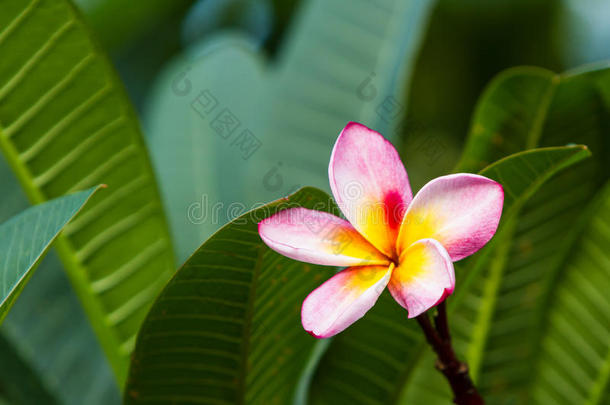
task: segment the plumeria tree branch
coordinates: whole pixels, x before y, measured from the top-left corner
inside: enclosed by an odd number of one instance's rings
[[[448,324],[446,307],[445,300],[437,306],[437,311],[438,311],[437,315],[434,319],[437,331],[442,339],[450,343],[450,334]]]
[[[453,392],[454,398],[454,403],[458,405],[483,405],[484,401],[476,389],[469,375],[468,367],[464,362],[459,361],[452,346],[449,331],[445,302],[444,301],[437,306],[438,314],[435,318],[436,329],[431,323],[427,313],[423,313],[416,318],[425,335],[426,339],[437,355],[436,367],[447,379]]]

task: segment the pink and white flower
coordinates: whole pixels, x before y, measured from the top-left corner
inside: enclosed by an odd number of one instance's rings
[[[484,246],[495,233],[501,216],[504,194],[500,184],[483,176],[463,173],[443,176],[430,181],[413,197],[406,171],[394,146],[380,134],[358,123],[350,122],[339,135],[332,152],[329,167],[329,179],[332,192],[346,220],[327,213],[301,208],[284,210],[260,222],[259,233],[263,241],[272,249],[290,258],[316,264],[347,267],[309,294],[302,305],[302,325],[314,337],[325,338],[337,334],[362,317],[375,303],[386,286],[396,301],[408,311],[408,317],[413,318],[440,303],[453,292],[455,284],[453,262],[473,254]]]

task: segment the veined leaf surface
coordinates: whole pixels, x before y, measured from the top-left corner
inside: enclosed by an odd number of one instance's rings
[[[71,281],[120,382],[125,378],[128,356],[132,349],[137,331],[150,303],[172,272],[174,264],[171,245],[154,178],[133,111],[116,76],[104,55],[95,44],[74,7],[66,0],[8,0],[0,2],[0,52],[3,56],[0,66],[0,148],[31,201],[38,203],[101,183],[108,184],[108,191],[94,197],[88,206],[65,230],[55,244]]]
[[[3,260],[0,264],[0,324],[3,320],[32,275],[36,267],[66,224],[80,211],[86,202],[98,188],[94,188],[89,190],[62,197],[30,208],[10,219],[0,225],[0,256]]]
[[[301,326],[300,314],[301,304],[307,294],[333,274],[334,268],[312,265],[291,260],[274,252],[265,245],[258,235],[258,222],[282,209],[299,206],[336,213],[336,206],[323,191],[307,187],[292,195],[248,212],[221,228],[194,253],[178,271],[156,300],[139,333],[126,390],[126,402],[130,404],[151,403],[285,404],[290,402],[304,367],[316,342]]]

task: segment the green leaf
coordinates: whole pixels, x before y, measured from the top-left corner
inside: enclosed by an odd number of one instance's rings
[[[59,323],[55,312],[61,302],[66,303],[51,275],[60,269],[48,268],[49,259],[35,274],[36,268],[61,230],[77,213],[90,197],[98,188],[88,190],[63,197],[29,208],[0,225],[0,255],[4,260],[0,269],[1,291],[0,317],[4,319],[19,295],[15,306],[1,329],[0,340],[0,363],[11,366],[0,368],[1,388],[8,398],[18,404],[56,404],[63,403],[60,398],[40,377],[39,371],[28,361],[29,353],[23,351],[46,323],[41,321],[40,313],[45,313],[44,319],[50,319],[66,331],[74,333],[83,330],[72,326],[79,321],[79,317],[72,316],[68,325]],[[64,361],[69,359],[61,345],[55,345],[54,336],[61,337],[63,345],[70,343],[69,350],[74,353],[85,344],[90,343],[82,334],[67,336],[56,330],[53,336],[45,336],[44,349],[54,347],[59,352],[64,354]],[[13,340],[15,332],[19,333],[14,315],[22,316],[24,306],[33,304],[32,294],[38,294],[44,302],[44,306],[29,307],[36,311],[35,318],[30,320],[27,326],[27,332],[17,341]],[[52,302],[42,294],[40,283],[33,280],[45,280],[45,285],[53,288]],[[88,403],[94,400],[100,384],[88,385]],[[95,378],[100,382],[104,382],[103,369],[97,366]],[[67,378],[62,381],[65,388],[72,386],[74,378]],[[63,306],[60,311],[74,315],[74,310],[69,307]],[[52,365],[46,367],[56,372],[55,378],[61,377],[57,374],[62,369]],[[81,354],[95,358],[95,351],[89,350]],[[48,357],[44,350],[37,353],[38,358]],[[20,295],[26,284],[25,292]],[[74,306],[75,301],[68,301]],[[82,399],[85,393],[80,393]]]
[[[569,143],[580,143],[588,145],[592,150],[600,148],[600,152],[607,150],[601,143],[599,138],[610,104],[610,69],[581,70],[559,74],[544,69],[532,67],[518,67],[509,69],[499,74],[487,87],[477,104],[470,131],[460,162],[456,167],[456,171],[474,172],[480,170],[491,162],[525,149],[547,146],[556,146]]]
[[[549,106],[559,81],[559,76],[550,71],[541,68],[517,67],[502,72],[488,85],[478,102],[474,114],[468,139],[463,152],[462,157],[456,168],[456,172],[474,172],[501,158],[525,149],[529,143],[528,139],[541,131]]]
[[[496,259],[504,262],[495,269],[498,275],[488,274],[483,278],[498,277],[495,291],[484,291],[483,296],[493,301],[486,316],[476,315],[479,323],[475,330],[485,330],[484,334],[473,335],[468,353],[478,359],[481,390],[492,400],[499,399],[521,401],[531,401],[530,387],[533,369],[530,365],[535,363],[540,350],[541,326],[544,322],[548,308],[547,300],[552,291],[553,280],[560,274],[578,236],[579,226],[589,204],[608,177],[603,161],[609,156],[608,145],[604,146],[607,124],[610,119],[610,111],[604,104],[595,82],[587,74],[575,75],[556,75],[556,88],[546,109],[530,104],[529,108],[541,111],[538,118],[540,130],[529,133],[526,143],[530,145],[554,145],[574,142],[586,144],[592,152],[592,158],[558,176],[543,187],[521,212],[511,239],[506,241],[503,258]],[[475,293],[470,302],[480,295]]]
[[[272,251],[260,239],[257,229],[258,222],[282,209],[300,206],[337,213],[336,207],[328,195],[314,188],[305,188],[292,195],[246,213],[223,227],[199,248],[178,271],[156,300],[139,333],[126,390],[126,402],[130,404],[182,402],[226,404],[246,403],[285,404],[292,399],[297,383],[316,341],[303,330],[300,320],[301,304],[307,294],[332,274],[333,268],[311,265],[291,260]]]
[[[463,304],[452,318],[453,327],[457,342],[470,365],[480,390],[489,401],[527,403],[532,401],[530,387],[537,357],[541,351],[542,332],[548,309],[548,297],[552,292],[553,280],[560,274],[573,246],[578,241],[580,225],[590,203],[608,177],[606,161],[610,156],[610,150],[605,140],[610,114],[608,99],[610,84],[610,70],[570,72],[560,75],[534,68],[516,68],[501,74],[492,82],[479,103],[464,156],[457,170],[480,167],[486,162],[522,148],[577,143],[587,144],[593,157],[562,172],[544,185],[522,209],[512,225],[495,238],[497,249],[469,267],[469,277],[479,280],[471,284],[463,298]],[[433,385],[413,385],[406,397],[419,399],[432,395]],[[423,380],[433,381],[434,375],[421,371]],[[447,404],[449,396],[444,399],[432,403]]]
[[[515,215],[519,209],[540,187],[557,173],[592,155],[586,145],[574,145],[573,146],[538,148],[517,153],[499,160],[483,169],[479,174],[494,180],[502,184],[504,192],[504,204],[503,211],[505,219]]]
[[[98,188],[94,188],[52,200],[28,209],[0,225],[0,255],[3,259],[0,269],[0,324],[3,320],[32,275],[36,267],[51,245],[65,226],[80,210]]]
[[[610,297],[608,293],[610,286],[610,206],[610,181],[601,192],[599,198],[592,203],[591,215],[577,243],[572,249],[568,259],[562,266],[563,270],[559,273],[545,304],[548,309],[545,316],[545,330],[541,345],[536,375],[531,392],[532,404],[606,404],[610,398]]]
[[[135,335],[151,301],[169,277],[174,265],[170,242],[154,178],[133,111],[115,74],[103,54],[95,44],[72,5],[67,0],[46,0],[34,1],[7,0],[0,3],[0,52],[3,56],[0,72],[0,147],[31,201],[38,203],[100,183],[108,183],[108,191],[95,196],[87,207],[57,239],[56,246],[71,281],[120,382],[125,378],[128,357],[135,341]]]
[[[348,396],[353,403],[374,404],[386,404],[400,402],[403,386],[407,388],[406,396],[412,395],[408,388],[421,383],[425,386],[434,380],[435,393],[447,384],[432,366],[433,361],[427,354],[421,331],[415,322],[408,321],[405,310],[394,302],[389,294],[384,293],[376,305],[363,319],[335,338],[318,368],[318,374],[314,380],[312,396],[314,404],[342,403]],[[546,181],[557,172],[589,156],[587,149],[581,145],[533,150],[513,155],[497,162],[480,173],[500,181],[505,190],[505,202],[501,226],[496,239],[501,233],[506,221],[514,216],[527,199]],[[456,268],[458,279],[455,295],[449,299],[451,312],[463,300],[462,296],[473,281],[471,268],[465,275],[465,268]],[[419,363],[436,374],[422,382],[416,371]],[[427,403],[421,398],[410,398],[404,403]],[[488,246],[474,257],[485,257],[490,250]]]
[[[502,274],[509,253],[510,239],[514,234],[518,214],[525,203],[547,182],[556,174],[562,170],[577,163],[582,160],[591,156],[587,146],[577,146],[542,148],[518,153],[502,159],[482,170],[480,174],[493,179],[503,184],[505,199],[505,208],[502,220],[502,224],[497,233],[495,246],[499,247],[491,253],[494,258],[482,257],[470,265],[468,279],[464,284],[464,294],[458,298],[473,303],[472,297],[463,298],[471,293],[468,289],[474,279],[483,275],[478,271],[472,271],[474,266],[481,267],[489,264],[489,270],[484,276],[484,282],[474,287],[474,291],[482,287],[482,297],[477,303],[477,316],[474,324],[469,332],[469,347],[465,354],[471,371],[471,376],[477,381],[480,372],[481,354],[479,347],[489,338],[488,333],[498,298],[497,294],[501,288]],[[462,314],[457,315],[455,328],[459,329],[463,314],[467,313],[467,304],[466,309],[462,310]],[[457,333],[464,333],[464,328]],[[535,183],[530,180],[536,178]]]
[[[59,403],[69,405],[80,405],[84,401],[91,405],[114,404],[120,401],[119,388],[105,356],[69,282],[55,251],[52,249],[39,266],[0,327],[0,364],[11,364],[11,367],[0,367],[0,379],[3,391],[9,400],[17,404]],[[19,184],[0,155],[0,175],[5,193],[0,194],[0,224],[30,206]],[[53,400],[46,401],[41,399],[44,392]]]
[[[357,120],[383,132],[388,137],[395,138],[395,127],[404,112],[405,91],[421,35],[434,0],[408,0],[357,1],[347,8],[342,0],[308,0],[303,3],[294,25],[275,61],[268,62],[252,42],[236,35],[223,35],[209,39],[180,57],[166,70],[156,86],[145,119],[154,162],[159,169],[161,186],[167,205],[173,232],[176,236],[180,259],[184,258],[218,227],[201,213],[201,206],[213,207],[217,204],[244,203],[248,205],[286,195],[305,185],[328,189],[327,168],[332,146],[338,134],[348,121]],[[246,130],[261,143],[251,156],[246,145],[241,149]],[[230,130],[218,130],[220,116],[236,119]],[[224,223],[229,218],[222,212],[217,222]],[[185,212],[193,212],[191,217],[185,216]]]

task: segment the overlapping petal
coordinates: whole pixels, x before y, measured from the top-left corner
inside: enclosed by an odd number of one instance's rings
[[[332,193],[345,216],[362,235],[381,251],[391,257],[395,255],[395,243],[405,210],[411,201],[412,195],[406,171],[394,147],[380,134],[360,124],[351,122],[343,129],[333,149],[329,166],[329,177]]]
[[[373,306],[388,283],[393,269],[387,266],[363,266],[361,267],[350,267],[338,273],[312,292],[304,301],[301,314],[304,329],[314,336],[320,338],[330,337],[342,331],[359,319]]]
[[[393,272],[388,287],[392,295],[399,304],[407,309],[409,318],[416,317],[439,303],[454,291],[455,280],[453,264],[449,255],[442,245],[438,241],[431,239],[423,239],[414,243],[402,252],[399,265]]]
[[[358,232],[348,221],[328,213],[302,208],[292,208],[280,212],[264,220],[259,223],[259,233],[264,242],[271,248],[281,254],[296,260],[317,264],[338,266],[379,265],[389,265],[389,260],[365,239]]]
[[[425,185],[416,195],[410,205],[404,218],[397,241],[399,255],[413,243],[421,239],[430,238],[439,241],[447,251],[454,262],[474,253],[485,245],[495,233],[501,216],[504,196],[502,187],[499,183],[482,176],[471,174],[455,174],[436,178]]]

